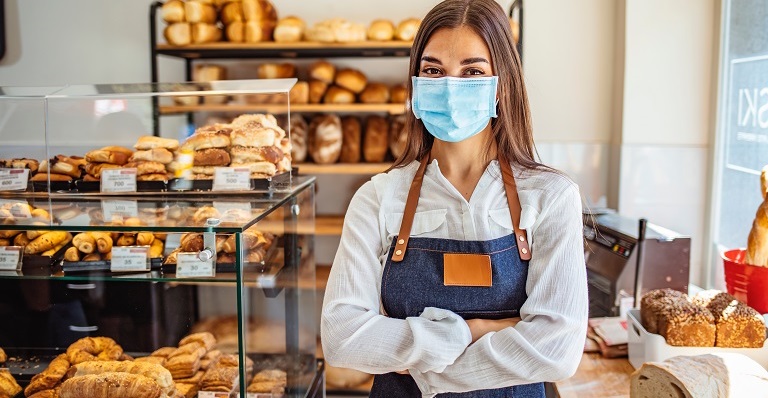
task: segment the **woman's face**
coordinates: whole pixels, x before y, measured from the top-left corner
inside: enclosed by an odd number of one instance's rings
[[[420,62],[419,77],[484,77],[493,76],[490,51],[484,40],[469,27],[462,26],[457,28],[443,28],[433,32],[426,44]]]

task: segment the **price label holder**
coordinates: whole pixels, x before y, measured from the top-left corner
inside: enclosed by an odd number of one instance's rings
[[[107,221],[117,218],[133,218],[138,217],[139,213],[138,206],[138,202],[134,200],[102,200],[101,202],[104,220]]]
[[[137,192],[137,187],[136,179],[137,175],[137,169],[133,168],[120,168],[118,169],[106,169],[101,171],[101,192],[106,193]]]
[[[250,168],[216,167],[214,177],[212,188],[213,191],[239,191],[250,190]]]
[[[0,271],[21,271],[22,265],[23,248],[20,246],[0,246]]]
[[[150,271],[151,267],[149,255],[149,246],[136,246],[112,247],[110,269],[113,272],[137,272]]]
[[[215,272],[214,259],[212,258],[206,261],[202,261],[198,256],[198,253],[178,253],[177,257],[176,276],[178,278],[215,277],[216,273]]]
[[[225,392],[202,391],[201,391],[199,391],[197,395],[197,398],[229,398],[229,393]]]
[[[29,174],[29,169],[18,169],[2,168],[0,171],[0,191],[25,190],[27,189]]]

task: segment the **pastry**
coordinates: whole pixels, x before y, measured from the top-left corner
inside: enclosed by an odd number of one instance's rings
[[[100,179],[102,171],[105,169],[112,169],[121,168],[122,166],[117,164],[105,163],[86,163],[85,168],[86,173],[91,176],[94,177],[98,180]]]
[[[73,237],[72,243],[76,249],[83,253],[88,254],[93,253],[96,249],[96,242],[94,237],[89,233],[79,233]]]
[[[183,22],[186,20],[185,11],[185,7],[183,2],[179,0],[171,0],[164,3],[161,8],[161,14],[164,21],[169,24],[179,22]]]
[[[197,372],[191,377],[187,378],[183,378],[174,380],[175,383],[189,384],[193,384],[197,385],[201,382],[205,372],[201,370]]]
[[[124,373],[144,376],[150,379],[159,386],[167,394],[171,393],[174,387],[173,380],[169,371],[162,366],[154,363],[129,361],[90,361],[74,365],[67,373],[68,378],[79,377],[89,375],[97,375],[114,372]]]
[[[39,169],[39,164],[37,160],[24,158],[19,158],[17,159],[8,159],[0,160],[0,168],[13,168],[30,169],[30,175],[34,175]]]
[[[137,181],[168,181],[169,178],[167,173],[154,173],[152,174],[146,174],[137,176]]]
[[[21,392],[22,390],[21,386],[17,383],[13,376],[8,369],[0,369],[0,396],[5,396],[10,398],[15,396]]]
[[[170,164],[173,160],[173,155],[168,149],[162,148],[155,148],[148,150],[141,150],[134,152],[132,156],[129,159],[130,162],[139,161],[145,161],[158,162],[164,164]]]
[[[415,18],[409,18],[400,22],[397,27],[395,34],[395,39],[403,41],[413,41],[418,31],[421,21]]]
[[[57,155],[51,159],[43,161],[39,167],[39,173],[32,178],[36,177],[42,173],[51,173],[51,175],[57,174],[70,176],[75,178],[79,178],[82,175],[81,166],[85,167],[85,162],[79,160],[73,157],[69,157],[62,155]]]
[[[250,147],[234,146],[231,149],[232,163],[239,164],[253,162],[260,162],[264,161],[272,163],[278,163],[283,157],[283,152],[280,148],[273,146]]]
[[[151,379],[141,375],[127,373],[113,372],[98,374],[92,374],[71,378],[62,383],[59,398],[82,398],[105,397],[138,398],[160,398],[166,396],[161,387]]]
[[[198,342],[202,343],[206,350],[206,352],[211,350],[215,347],[216,343],[216,339],[211,333],[207,332],[201,332],[197,333],[194,333],[186,336],[179,341],[179,347],[193,342]]]
[[[176,357],[190,355],[200,358],[204,356],[207,350],[203,342],[199,341],[191,341],[179,346],[176,350],[169,355],[167,359],[171,360]]]
[[[297,42],[302,40],[306,26],[304,21],[300,18],[293,16],[289,16],[279,20],[274,30],[273,34],[275,42]]]
[[[164,30],[164,36],[168,44],[176,46],[183,46],[188,45],[192,43],[192,39],[191,28],[190,24],[185,22],[180,22],[169,24]]]
[[[355,102],[355,95],[352,91],[336,86],[330,86],[327,90],[323,99],[323,103],[330,104],[351,104]]]
[[[362,132],[360,122],[358,118],[352,116],[348,116],[341,119],[342,129],[342,144],[340,157],[339,161],[343,163],[356,163],[360,161],[361,157]]]
[[[209,131],[200,131],[202,132],[197,132],[188,138],[181,146],[181,151],[192,151],[213,148],[225,148],[230,146],[230,141],[229,134]]]
[[[163,347],[159,349],[158,349],[151,353],[151,356],[167,357],[173,352],[176,350],[176,347]]]
[[[385,118],[380,116],[371,116],[367,118],[363,149],[363,156],[366,162],[376,163],[377,162],[383,162],[386,156],[387,150],[389,143],[387,134],[388,135],[389,126]]]
[[[316,104],[321,103],[328,87],[328,84],[322,81],[318,80],[312,80],[308,82],[309,90],[309,103]]]
[[[146,356],[148,357],[143,357],[137,358],[133,361],[139,363],[143,362],[156,364],[162,366],[164,365],[166,361],[166,357],[154,356]]]
[[[391,87],[390,92],[390,102],[393,103],[405,104],[408,100],[408,96],[407,87],[401,83],[400,85],[396,85]]]
[[[39,173],[34,176],[28,179],[31,181],[36,182],[46,182],[50,179],[51,182],[68,182],[73,180],[73,177],[67,175]]]
[[[319,81],[323,82],[327,84],[331,84],[334,82],[336,70],[334,65],[329,62],[320,60],[311,64],[308,71],[310,79]]]
[[[388,103],[390,99],[390,95],[389,88],[387,85],[380,83],[369,83],[365,88],[360,94],[360,102],[364,103],[377,104],[383,104]]]
[[[272,63],[267,63],[257,66],[257,75],[259,79],[268,79],[291,78],[296,77],[296,66],[291,63],[284,63],[280,64]]]
[[[122,165],[126,164],[133,153],[130,149],[122,147],[110,146],[112,147],[106,147],[86,153],[85,160],[90,163],[106,163],[118,165]]]
[[[395,26],[391,21],[378,19],[373,21],[368,29],[367,34],[368,39],[372,41],[389,41],[393,39],[395,32]]]
[[[190,27],[192,43],[199,44],[209,43],[216,42],[220,41],[223,35],[222,30],[218,26],[214,24],[204,23],[192,23]]]
[[[389,148],[394,158],[398,160],[405,151],[408,140],[408,134],[404,131],[405,123],[405,115],[398,115],[390,118],[389,139]]]
[[[164,164],[159,162],[153,161],[144,161],[138,162],[134,161],[125,164],[123,168],[135,168],[137,171],[137,175],[140,176],[150,174],[166,174],[166,168]]]
[[[105,337],[86,337],[77,341],[69,346],[66,352],[67,358],[72,365],[88,361],[97,360],[117,360],[123,353],[122,348],[112,339]]]
[[[365,75],[358,70],[349,68],[347,69],[343,69],[337,72],[334,81],[336,85],[351,91],[356,94],[358,94],[363,91],[367,83],[367,79]]]
[[[296,162],[301,162],[305,161],[307,155],[308,137],[308,126],[304,118],[298,114],[292,114],[290,118],[290,126],[291,132],[290,136],[291,142],[291,159]]]
[[[233,389],[239,374],[239,370],[237,367],[223,366],[220,366],[208,369],[205,373],[201,382],[201,391],[219,391],[228,392]]]
[[[193,166],[226,166],[231,162],[230,155],[226,150],[219,148],[209,148],[207,149],[199,150],[194,153]]]
[[[164,367],[169,370],[174,379],[182,379],[192,377],[200,368],[200,357],[194,354],[185,354],[166,359]]]
[[[315,117],[310,124],[309,133],[309,151],[314,161],[319,164],[328,164],[335,163],[338,159],[340,155],[342,143],[342,137],[341,122],[338,116],[330,114]]]
[[[70,363],[67,358],[67,354],[60,354],[54,359],[44,371],[34,376],[31,380],[29,385],[25,388],[24,393],[28,397],[38,392],[51,389],[55,387],[67,373],[70,367]]]
[[[176,389],[183,397],[188,398],[196,398],[199,390],[199,386],[197,383],[193,384],[180,383],[176,383]],[[227,3],[230,4],[238,4],[236,3]]]
[[[289,99],[291,104],[305,104],[309,103],[309,83],[304,81],[299,81],[292,87],[289,93]]]
[[[268,244],[269,242],[263,233],[256,231],[251,231],[249,230],[242,233],[242,245],[245,250],[252,250]],[[232,234],[227,238],[222,247],[223,251],[229,253],[235,253],[236,249],[236,235]]]

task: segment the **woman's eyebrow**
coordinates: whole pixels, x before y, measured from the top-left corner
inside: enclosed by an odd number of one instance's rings
[[[442,62],[438,59],[434,57],[430,56],[423,56],[421,59],[422,62],[428,62],[438,64],[438,65],[442,65]]]
[[[462,61],[460,65],[467,65],[475,63],[486,63],[490,64],[490,62],[484,58],[480,57],[471,57],[473,58],[468,58]]]

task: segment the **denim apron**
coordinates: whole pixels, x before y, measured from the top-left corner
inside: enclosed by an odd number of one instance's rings
[[[429,159],[428,154],[422,161],[411,185],[399,234],[393,240],[383,272],[381,287],[381,297],[383,309],[389,317],[401,319],[419,316],[426,306],[451,310],[465,319],[497,319],[518,317],[520,308],[527,298],[525,291],[530,251],[524,230],[519,229],[520,206],[515,183],[509,162],[500,157],[499,162],[515,233],[500,238],[487,241],[467,241],[432,238],[410,238],[410,232],[424,175]],[[490,287],[444,285],[444,257],[446,253],[477,254],[490,256],[492,283]],[[421,397],[421,392],[411,376],[395,373],[375,375],[370,397],[379,398]],[[471,392],[438,394],[438,397],[486,398],[514,397],[519,398],[545,398],[543,382],[497,389],[481,390]]]

